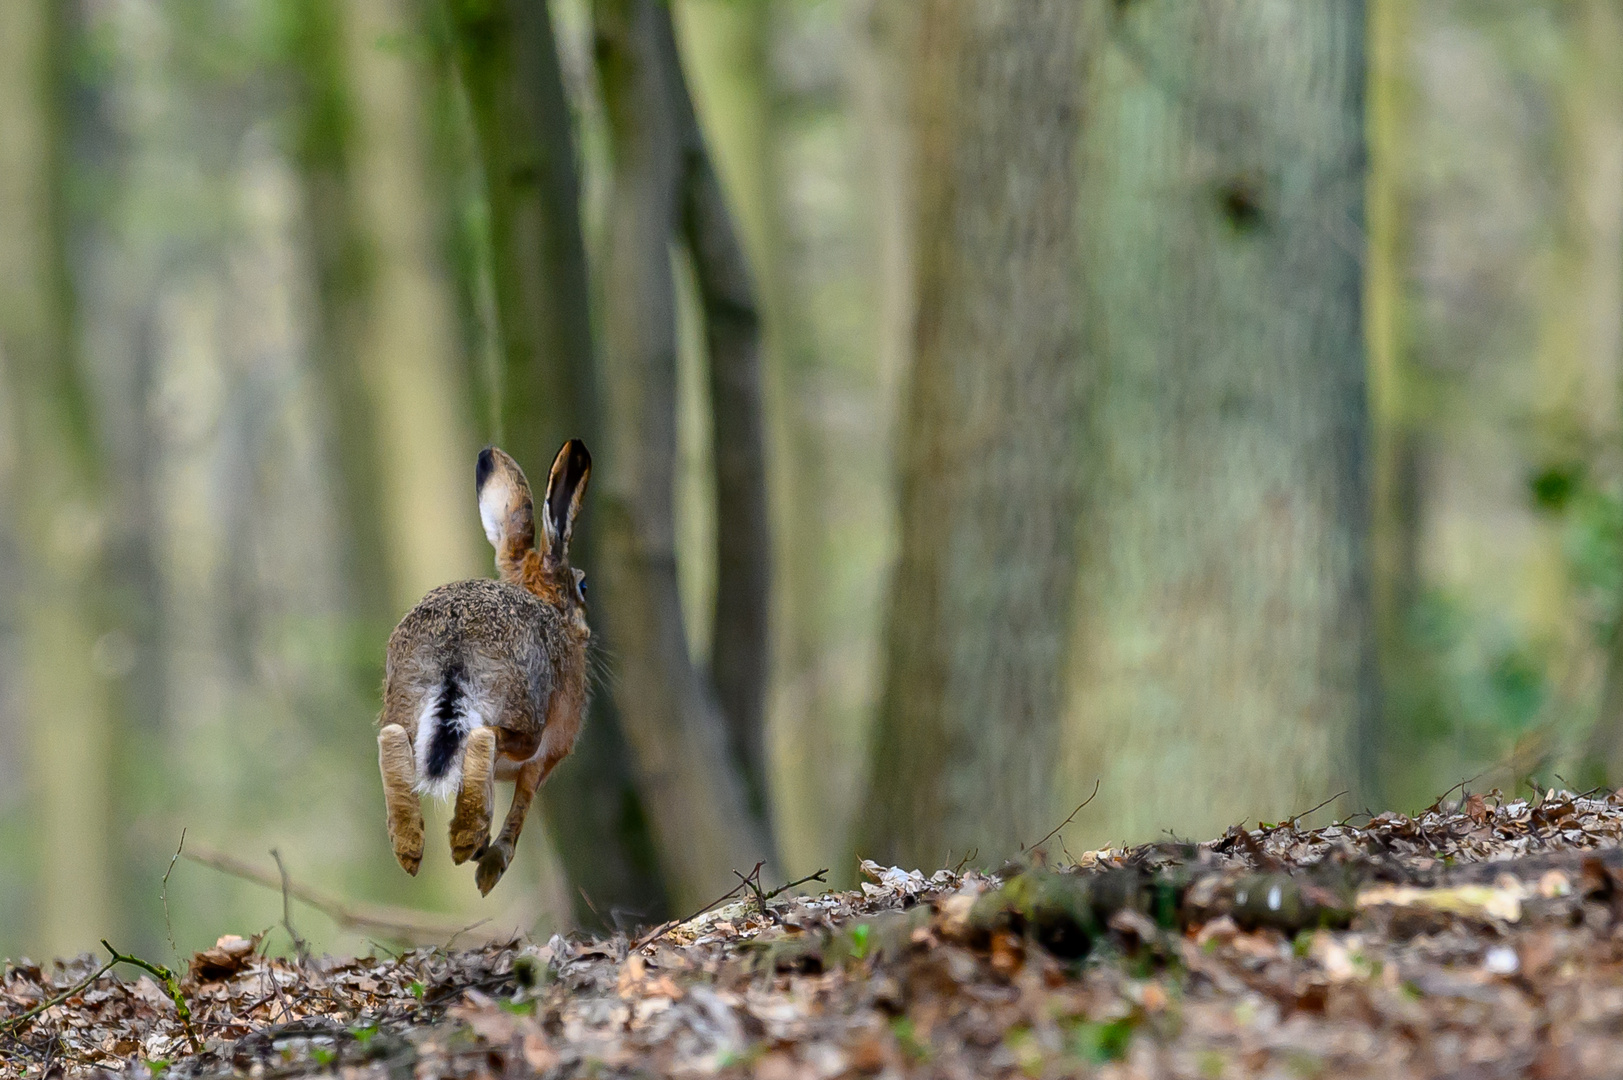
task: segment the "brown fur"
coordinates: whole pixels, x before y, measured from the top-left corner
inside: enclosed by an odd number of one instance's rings
[[[480,512],[494,547],[501,580],[458,581],[433,590],[397,625],[388,642],[381,728],[390,734],[390,748],[380,749],[392,843],[401,865],[414,874],[421,854],[421,823],[418,815],[414,851],[410,814],[416,812],[419,723],[437,708],[449,680],[459,688],[449,699],[483,719],[455,751],[461,760],[461,783],[450,834],[454,860],[478,857],[477,885],[487,894],[506,870],[536,789],[573,747],[587,703],[587,650],[590,634],[566,548],[590,472],[590,457],[576,440],[559,451],[550,475],[539,550],[530,488],[517,462],[495,447],[480,456]],[[497,840],[489,842],[491,778],[516,781],[513,802]],[[409,813],[403,793],[412,793]],[[398,746],[403,735],[410,750]]]

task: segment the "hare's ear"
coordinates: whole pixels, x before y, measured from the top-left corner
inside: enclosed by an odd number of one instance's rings
[[[580,439],[571,439],[561,448],[552,465],[548,481],[543,522],[547,556],[554,561],[562,561],[565,557],[575,521],[581,506],[591,470],[591,456]]]
[[[498,566],[510,562],[515,563],[535,545],[534,515],[531,491],[522,471],[514,459],[498,448],[489,445],[477,455],[476,484],[481,521],[488,539],[496,550]]]

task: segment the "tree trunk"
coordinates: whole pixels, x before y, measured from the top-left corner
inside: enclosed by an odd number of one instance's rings
[[[596,6],[597,55],[614,156],[613,185],[601,281],[608,437],[601,478],[606,490],[599,527],[606,533],[603,593],[618,655],[616,691],[668,882],[680,907],[702,901],[733,883],[732,870],[746,872],[758,861],[773,862],[764,822],[751,809],[742,761],[735,757],[726,721],[711,686],[689,661],[676,578],[673,500],[676,318],[670,247],[681,239],[685,223],[694,221],[689,184],[702,180],[707,166],[678,61],[669,9],[657,0],[604,0]],[[753,320],[753,311],[729,294],[705,298],[705,309],[726,316],[710,337],[737,333]],[[734,283],[721,267],[703,268],[707,246],[692,250],[702,290],[707,278]],[[718,615],[730,610],[719,603],[727,567],[718,564]],[[753,528],[749,521],[732,522],[718,517],[721,529]],[[718,502],[729,499],[719,489],[734,473],[718,472]],[[717,642],[737,636],[717,623]],[[764,681],[765,668],[746,674]]]
[[[1372,431],[1371,520],[1372,613],[1379,657],[1381,704],[1377,737],[1363,747],[1364,758],[1377,763],[1376,776],[1387,777],[1388,732],[1394,756],[1410,748],[1402,733],[1413,724],[1418,691],[1427,679],[1407,630],[1418,587],[1422,464],[1422,441],[1405,394],[1410,382],[1405,359],[1411,344],[1404,293],[1411,246],[1407,239],[1404,170],[1412,149],[1409,116],[1412,104],[1406,58],[1412,29],[1409,0],[1371,0],[1369,7],[1368,136],[1370,153],[1364,323],[1367,340]],[[1386,806],[1395,792],[1384,783],[1369,793]]]
[[[581,228],[572,121],[546,4],[506,0],[494,4],[447,0],[460,74],[468,95],[481,156],[490,215],[494,289],[502,341],[497,440],[533,470],[544,469],[565,439],[578,436],[596,449],[601,433],[586,258]],[[591,715],[571,758],[540,791],[554,844],[576,888],[575,913],[580,924],[594,923],[594,909],[612,920],[615,911],[646,921],[666,917],[668,904],[652,853],[647,818],[631,772],[630,755],[610,694],[595,695]],[[574,539],[577,563],[589,570],[601,564],[597,506],[600,488],[590,487],[587,508]],[[616,650],[601,621],[594,618],[598,648],[612,655]]]
[[[1088,343],[1099,381],[1090,406],[1087,493],[1068,753],[1068,780],[1082,796],[1101,777],[1102,799],[1081,823],[1095,841],[1146,840],[1165,829],[1201,836],[1252,816],[1283,817],[1347,788],[1367,792],[1376,695],[1369,572],[1368,416],[1362,332],[1364,4],[1300,4],[1287,0],[1140,0],[1109,8],[1108,43],[1087,76],[1092,125],[1085,133],[1082,161]]]
[[[343,6],[344,58],[354,102],[352,184],[356,225],[367,260],[367,296],[356,339],[356,357],[377,443],[373,454],[380,463],[377,497],[384,526],[392,616],[403,614],[430,589],[447,581],[473,576],[490,566],[474,511],[472,464],[478,448],[468,418],[468,400],[454,330],[454,308],[434,219],[428,144],[423,115],[426,78],[408,54],[378,43],[415,29],[407,0],[357,0]]]
[[[1596,444],[1616,450],[1623,413],[1623,9],[1613,0],[1587,0],[1569,10],[1569,31],[1576,40],[1574,61],[1567,72],[1565,138],[1566,217],[1560,234],[1566,254],[1560,265],[1563,272],[1554,287],[1547,332],[1569,351],[1576,376],[1565,380],[1571,408]],[[1586,747],[1585,783],[1623,784],[1623,597],[1619,599],[1600,694],[1600,710]]]
[[[765,700],[770,671],[769,599],[772,582],[759,318],[755,305],[749,271],[709,154],[690,148],[682,188],[681,231],[692,259],[705,324],[713,428],[716,502],[716,582],[710,672],[734,761],[741,770],[751,813],[762,822],[769,821],[765,727]],[[699,135],[696,121],[688,104],[683,121],[695,146]]]
[[[77,366],[63,228],[62,64],[68,55],[64,5],[34,0],[0,4],[0,266],[6,267],[6,287],[0,290],[0,356],[16,455],[8,485],[24,564],[17,604],[24,686],[22,714],[32,736],[31,772],[39,927],[32,938],[49,955],[72,955],[114,929],[108,845],[111,750],[116,724],[111,693],[93,660],[103,623],[102,540],[105,523],[97,451]]]
[[[344,62],[353,109],[349,180],[355,226],[364,251],[366,277],[355,339],[354,360],[371,425],[378,489],[375,494],[383,528],[391,620],[399,617],[432,588],[449,581],[490,575],[494,556],[479,528],[472,469],[479,446],[471,423],[470,365],[459,349],[454,288],[450,278],[432,141],[428,122],[431,76],[424,58],[415,51],[387,45],[420,34],[422,12],[412,0],[351,0],[340,6]],[[533,831],[529,843],[537,857],[530,886],[557,925],[569,922],[575,901],[541,832]],[[398,886],[435,903],[471,903],[472,891],[466,870],[434,858],[415,881]],[[428,834],[443,836],[449,808],[430,801],[425,807]]]
[[[1047,830],[1063,696],[1063,668],[1076,570],[1079,411],[1085,390],[1076,291],[1077,140],[1081,117],[1082,6],[1067,0],[929,0],[919,11],[917,52],[911,61],[916,217],[914,364],[900,439],[900,559],[891,588],[887,663],[873,757],[873,778],[858,833],[858,854],[908,866],[936,867],[977,851],[982,864],[1012,854]]]
[[[297,149],[306,223],[305,243],[313,264],[314,325],[311,340],[325,394],[332,403],[328,455],[332,463],[343,527],[342,563],[351,608],[366,620],[386,628],[395,614],[388,560],[378,556],[389,547],[381,506],[382,471],[377,453],[378,437],[360,359],[368,315],[368,297],[374,268],[360,221],[354,185],[356,117],[354,94],[349,84],[342,9],[321,0],[300,0],[290,23],[297,31],[287,55],[296,87],[298,124]]]

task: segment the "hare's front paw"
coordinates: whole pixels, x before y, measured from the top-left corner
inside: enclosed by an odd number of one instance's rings
[[[479,859],[476,875],[476,883],[482,895],[487,895],[504,874],[511,858],[511,848],[499,842],[487,847]]]

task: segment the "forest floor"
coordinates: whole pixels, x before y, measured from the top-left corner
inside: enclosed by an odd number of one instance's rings
[[[1218,840],[1086,853],[1070,868],[1008,867],[1003,875],[907,872],[865,864],[861,891],[773,898],[748,892],[689,921],[626,936],[363,958],[267,959],[248,939],[224,939],[180,973],[116,980],[91,956],[49,968],[11,963],[0,976],[0,1075],[37,1077],[102,1069],[126,1074],[387,1077],[487,1076],[952,1077],[1593,1077],[1623,1075],[1623,794],[1597,800],[1551,790],[1535,801],[1474,795],[1411,818],[1387,813],[1363,824],[1304,829],[1296,821],[1229,832]]]

